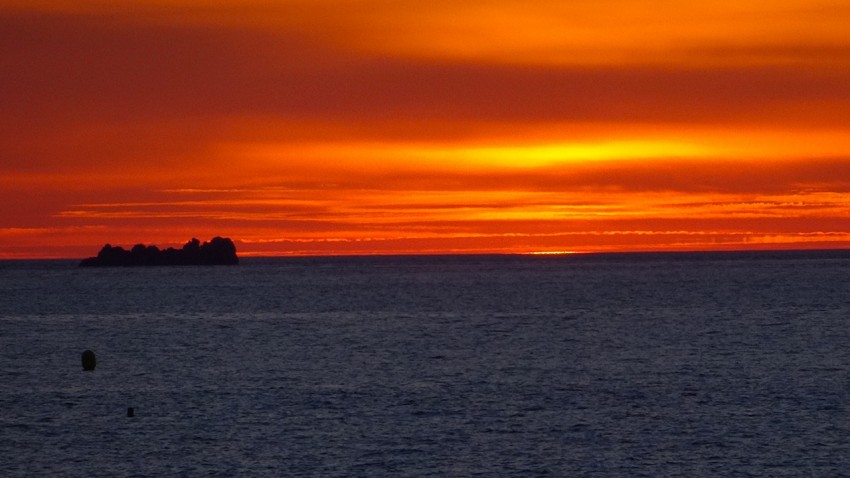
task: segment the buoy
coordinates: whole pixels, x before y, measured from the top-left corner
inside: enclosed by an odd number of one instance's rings
[[[127,412],[127,417],[134,417],[134,408],[132,407],[128,407]]]
[[[84,371],[93,371],[96,366],[96,358],[94,352],[90,350],[85,350],[82,354],[82,366]]]

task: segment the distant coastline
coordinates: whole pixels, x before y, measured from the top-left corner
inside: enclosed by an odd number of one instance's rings
[[[237,265],[239,261],[234,244],[230,238],[214,237],[211,241],[202,243],[194,237],[180,249],[169,248],[161,251],[156,245],[135,244],[129,251],[119,246],[114,247],[109,244],[104,245],[97,256],[84,259],[80,262],[79,267],[117,267],[152,266],[209,265]]]

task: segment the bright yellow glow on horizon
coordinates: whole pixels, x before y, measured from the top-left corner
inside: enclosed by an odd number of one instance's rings
[[[569,255],[578,254],[581,252],[573,251],[564,251],[553,250],[549,251],[536,251],[525,253],[531,255],[549,256],[550,255]]]
[[[298,162],[309,158],[311,163],[315,159],[338,160],[346,162],[357,161],[358,168],[385,168],[391,165],[427,165],[456,169],[472,167],[491,167],[511,169],[531,169],[546,166],[597,161],[703,157],[719,154],[721,150],[683,142],[642,140],[626,140],[587,143],[490,146],[383,144],[322,144],[302,147],[286,145],[231,145],[224,148],[228,154],[243,155],[248,159],[261,159],[267,161],[277,161],[284,160]]]
[[[526,170],[563,165],[580,165],[584,167],[595,162],[644,161],[658,162],[706,158],[734,162],[743,159],[765,158],[773,161],[803,157],[826,158],[841,156],[850,142],[850,133],[842,131],[734,131],[680,131],[677,136],[590,140],[561,143],[535,143],[491,145],[466,144],[329,142],[317,144],[232,144],[220,145],[218,154],[224,157],[236,157],[249,163],[271,165],[284,163],[308,170],[314,168],[320,171],[330,166],[354,165],[360,171],[418,170],[424,167],[434,168],[438,171],[488,168],[495,170]]]
[[[709,148],[691,144],[671,142],[631,140],[633,141],[616,141],[582,144],[565,144],[514,146],[497,147],[499,146],[446,149],[442,148],[403,152],[399,155],[430,160],[446,158],[453,163],[508,168],[531,168],[591,161],[629,160],[657,158],[669,158],[706,157],[714,152]]]

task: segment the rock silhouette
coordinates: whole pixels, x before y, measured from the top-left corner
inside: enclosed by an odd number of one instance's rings
[[[96,256],[85,259],[80,263],[80,267],[109,267],[195,265],[238,265],[238,258],[234,244],[229,238],[215,237],[211,241],[202,243],[195,238],[188,242],[180,249],[169,248],[162,250],[153,245],[147,246],[140,244],[135,245],[129,251],[119,246],[114,247],[107,243]]]

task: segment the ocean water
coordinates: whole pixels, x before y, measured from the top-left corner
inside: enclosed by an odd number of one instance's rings
[[[248,259],[236,267],[79,269],[74,261],[0,261],[0,476],[497,476],[704,477],[727,476],[839,476],[850,470],[850,254],[843,252],[662,254],[548,257],[502,256]],[[97,354],[97,370],[83,373],[79,355],[88,348]]]

